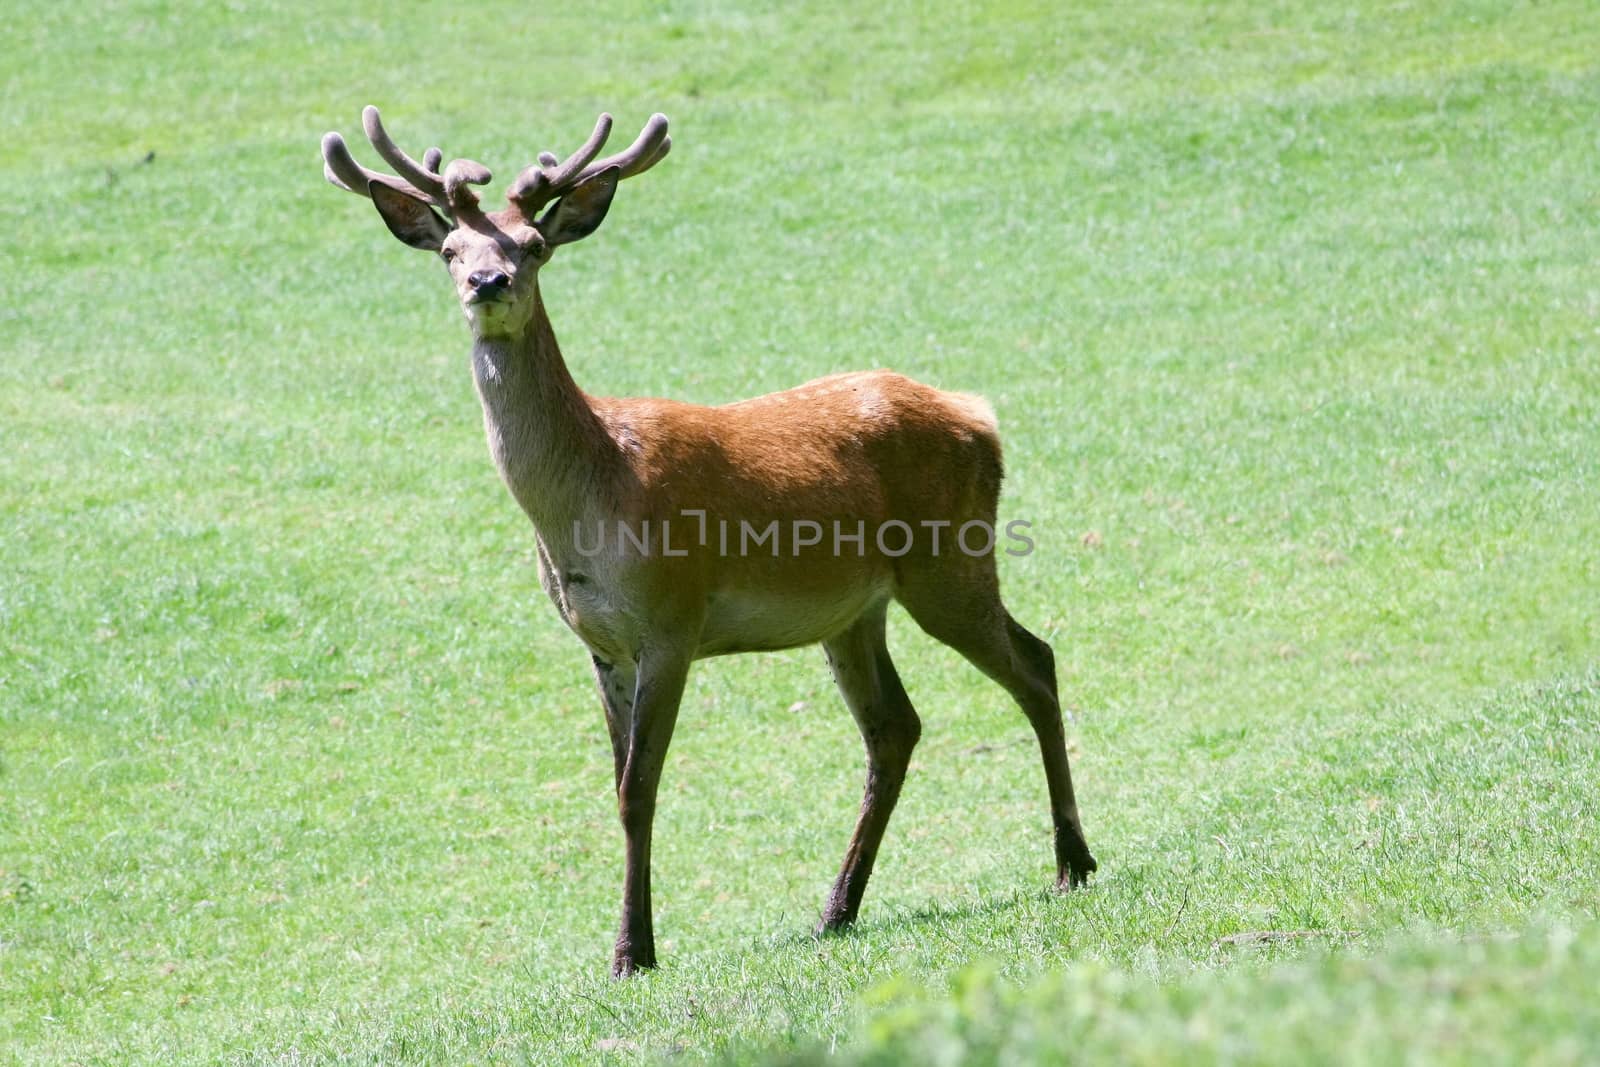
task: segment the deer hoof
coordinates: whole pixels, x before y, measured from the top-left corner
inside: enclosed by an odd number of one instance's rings
[[[824,916],[818,923],[814,929],[814,937],[828,937],[839,936],[845,933],[854,923],[854,917],[839,917],[831,918]]]
[[[1059,871],[1055,888],[1060,892],[1066,892],[1086,885],[1090,874],[1098,869],[1098,863],[1088,851],[1086,847],[1080,847],[1068,858],[1065,871]]]
[[[614,954],[611,970],[612,978],[617,979],[630,978],[644,971],[655,969],[657,965],[653,952],[639,952],[619,947]]]

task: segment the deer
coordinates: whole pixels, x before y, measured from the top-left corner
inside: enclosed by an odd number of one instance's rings
[[[922,727],[886,645],[887,608],[897,602],[926,633],[954,650],[1007,691],[1031,726],[1041,750],[1054,835],[1056,890],[1083,886],[1098,866],[1087,845],[1073,789],[1051,646],[1015,621],[1002,602],[995,553],[957,550],[956,532],[996,522],[1003,469],[996,419],[988,403],[977,395],[943,391],[886,370],[834,374],[782,391],[715,407],[664,399],[592,397],[577,386],[560,351],[540,293],[539,276],[558,248],[590,236],[606,218],[619,184],[658,165],[671,148],[667,117],[654,113],[628,148],[600,159],[613,119],[602,113],[587,140],[565,159],[544,151],[511,182],[503,210],[484,210],[474,189],[492,181],[486,166],[429,148],[420,161],[399,149],[371,105],[362,114],[365,136],[393,174],[361,166],[335,131],[321,141],[325,177],[336,187],[369,198],[395,238],[442,261],[472,333],[471,367],[492,459],[505,486],[533,524],[539,583],[588,652],[612,747],[616,803],[625,842],[622,911],[610,972],[619,978],[657,967],[649,860],[659,783],[691,665],[702,658],[821,644],[836,684],[866,746],[866,783],[854,831],[816,927],[818,936],[843,931],[854,922]],[[793,528],[792,546],[770,536]],[[749,551],[748,530],[767,536]],[[832,552],[819,531],[832,524]]]

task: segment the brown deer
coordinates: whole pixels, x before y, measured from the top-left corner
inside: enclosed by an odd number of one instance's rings
[[[858,821],[818,928],[835,931],[853,923],[921,727],[884,642],[887,606],[897,600],[926,632],[959,652],[1011,694],[1031,724],[1041,747],[1053,820],[1058,889],[1080,886],[1095,868],[1074,801],[1051,647],[1014,621],[1002,603],[992,548],[1002,466],[995,419],[981,397],[938,390],[886,371],[841,374],[719,408],[659,399],[610,399],[584,394],[568,373],[539,293],[538,275],[558,247],[592,234],[606,216],[619,181],[647,171],[668,153],[667,119],[656,113],[627,150],[596,160],[612,122],[602,114],[587,142],[565,161],[545,152],[512,182],[505,211],[484,212],[472,188],[491,180],[484,166],[430,149],[419,162],[397,147],[370,106],[362,114],[365,133],[394,176],[360,167],[336,132],[322,139],[326,176],[334,185],[370,198],[397,239],[442,258],[473,333],[472,366],[493,460],[511,493],[533,522],[542,584],[565,622],[589,649],[613,748],[616,792],[626,844],[623,908],[611,971],[619,977],[656,964],[650,896],[650,844],[659,780],[691,662],[702,657],[820,643],[865,742],[869,771]],[[987,531],[987,551],[969,551],[972,530]]]

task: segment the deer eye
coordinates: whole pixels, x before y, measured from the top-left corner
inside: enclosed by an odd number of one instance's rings
[[[453,248],[446,248],[441,250],[440,254],[443,260],[448,263],[454,260],[457,256],[457,251]]]

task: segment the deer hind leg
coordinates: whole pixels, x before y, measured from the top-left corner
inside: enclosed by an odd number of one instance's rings
[[[899,795],[912,752],[920,735],[920,723],[890,658],[885,641],[886,603],[880,603],[863,614],[848,630],[823,643],[835,680],[861,731],[867,754],[867,778],[859,817],[838,876],[823,909],[817,932],[837,931],[851,924],[856,918],[881,840]]]
[[[1057,888],[1064,890],[1084,884],[1097,865],[1086,844],[1072,784],[1051,647],[1015,621],[1002,603],[992,557],[945,556],[938,571],[923,574],[903,584],[897,596],[918,624],[931,636],[953,648],[1009,692],[1031,724],[1041,749],[1051,808],[1057,866]]]

